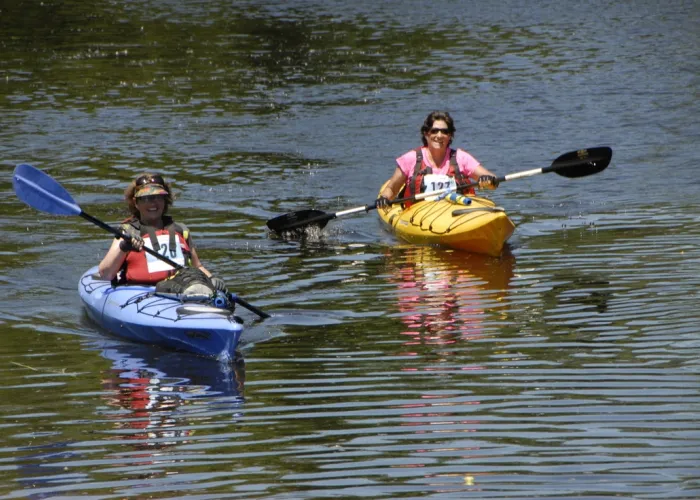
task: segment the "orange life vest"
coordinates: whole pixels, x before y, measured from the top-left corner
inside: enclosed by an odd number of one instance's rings
[[[161,246],[158,242],[158,235],[169,235],[169,244],[167,248],[163,248],[166,252],[163,256],[173,259],[176,254],[176,245],[180,246],[185,262],[185,266],[191,265],[191,253],[189,241],[189,232],[184,225],[176,224],[171,217],[164,216],[163,220],[165,225],[163,229],[158,229],[143,224],[136,218],[129,219],[122,224],[121,229],[128,234],[141,236],[145,240],[150,240],[153,250],[162,253]],[[168,270],[150,272],[146,252],[129,251],[120,271],[119,283],[154,284],[173,275],[177,270],[172,268]]]

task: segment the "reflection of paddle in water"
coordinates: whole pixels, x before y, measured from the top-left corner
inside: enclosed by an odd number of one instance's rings
[[[484,314],[497,310],[499,301],[503,299],[512,277],[515,258],[507,249],[499,258],[423,246],[398,247],[389,261],[392,265],[394,280],[398,285],[398,305],[401,319],[408,329],[401,333],[408,337],[405,345],[428,344],[446,345],[465,339],[472,339],[483,335]]]
[[[159,450],[171,446],[187,443],[204,418],[203,403],[208,398],[220,404],[222,399],[231,404],[234,415],[238,417],[243,400],[244,363],[242,358],[237,358],[233,364],[223,365],[214,360],[178,353],[168,352],[152,346],[136,344],[113,343],[107,348],[102,347],[102,355],[112,361],[112,367],[104,371],[102,382],[108,404],[128,411],[115,412],[109,416],[115,420],[120,439],[129,439],[146,460],[143,464],[152,464],[150,458]],[[190,407],[192,411],[192,422],[190,422]]]

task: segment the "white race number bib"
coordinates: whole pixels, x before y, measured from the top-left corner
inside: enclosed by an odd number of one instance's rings
[[[158,253],[184,267],[185,262],[180,243],[179,236],[175,238],[176,247],[174,250],[174,256],[171,255],[169,246],[170,242],[170,236],[167,234],[156,235],[160,246]],[[169,271],[173,269],[170,265],[160,260],[148,253],[146,253],[147,266],[149,274],[150,273],[165,271]],[[153,247],[149,237],[145,241],[145,246],[153,250]]]
[[[456,190],[456,182],[454,177],[442,174],[428,174],[424,176],[424,187],[425,185],[424,193],[430,193],[440,191],[440,194],[434,196],[426,197],[425,200],[430,201],[434,201],[440,198],[440,195],[445,194],[446,190]]]

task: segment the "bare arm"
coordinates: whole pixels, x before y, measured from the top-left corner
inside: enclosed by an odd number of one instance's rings
[[[119,246],[122,239],[113,239],[112,245],[98,267],[100,278],[107,280],[111,280],[115,278],[126,257],[126,253],[121,250]]]
[[[187,240],[190,246],[191,264],[193,268],[197,268],[201,271],[210,279],[211,283],[216,291],[221,291],[228,294],[228,291],[224,280],[214,275],[205,268],[202,264],[199,258],[195,248],[192,242],[191,237]]]
[[[380,194],[380,196],[383,196],[391,200],[397,195],[402,186],[406,181],[406,177],[398,166],[389,180],[387,184]]]
[[[194,244],[192,238],[191,234],[187,238],[187,243],[190,249],[190,263],[192,268],[198,269],[202,271],[207,277],[213,277],[212,273],[207,270],[203,265],[198,255]]]
[[[212,275],[202,264],[194,247],[191,243],[191,238],[190,241],[191,263],[193,268],[197,268],[203,272],[206,276],[211,277]]]

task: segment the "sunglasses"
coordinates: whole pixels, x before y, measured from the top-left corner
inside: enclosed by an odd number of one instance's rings
[[[164,180],[162,176],[158,174],[153,175],[143,175],[136,179],[135,184],[137,187],[149,184],[157,184],[162,186],[166,186]]]
[[[145,195],[147,196],[142,196],[135,199],[137,203],[149,203],[154,202],[160,199],[165,199],[165,195]]]
[[[445,135],[450,135],[451,133],[449,129],[447,128],[440,128],[434,127],[429,130],[430,135],[435,135],[441,132]]]

